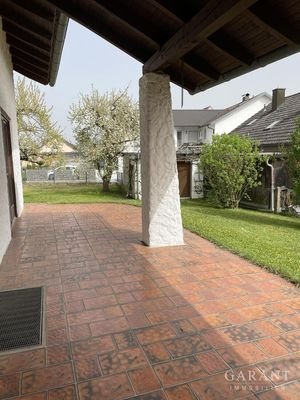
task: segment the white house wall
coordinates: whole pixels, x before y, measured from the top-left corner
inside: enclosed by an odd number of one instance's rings
[[[205,143],[209,143],[209,136],[211,133],[211,129],[207,127],[189,126],[176,126],[174,130],[174,133],[176,148],[180,147],[178,143],[177,132],[180,131],[182,132],[182,144],[190,142],[189,141],[188,136],[189,132],[194,131],[199,131],[203,136],[202,142]]]
[[[245,104],[241,106],[229,113],[217,119],[214,123],[215,134],[219,134],[228,133],[232,131],[245,121],[262,109],[264,106],[269,104],[272,100],[267,96],[261,96],[256,99],[245,101]]]
[[[12,148],[14,169],[14,173],[17,208],[18,217],[21,213],[23,208],[23,195],[21,175],[20,157],[19,153],[17,128],[15,99],[13,79],[13,72],[10,54],[6,42],[5,34],[2,29],[2,21],[0,17],[0,107],[3,109],[10,119],[10,124]],[[11,238],[10,214],[9,210],[8,193],[6,173],[6,168],[4,154],[4,149],[2,132],[2,128],[0,123],[0,263],[9,243]]]

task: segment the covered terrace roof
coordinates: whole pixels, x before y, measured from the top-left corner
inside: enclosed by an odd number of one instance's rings
[[[170,75],[171,81],[194,93],[201,91],[297,52],[300,50],[300,0],[195,0],[185,1],[163,0],[43,0],[3,0],[5,7],[0,10],[3,17],[3,26],[8,34],[8,41],[12,47],[13,62],[15,69],[32,78],[47,83],[51,82],[49,74],[50,67],[44,71],[41,62],[50,66],[53,61],[51,49],[55,40],[55,29],[58,16],[62,13],[78,22],[110,42],[142,63],[144,72],[163,72]],[[21,62],[24,51],[29,55]],[[25,43],[22,49],[20,42]]]

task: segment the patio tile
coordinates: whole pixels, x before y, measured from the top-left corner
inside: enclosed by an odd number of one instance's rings
[[[199,335],[192,335],[180,338],[165,342],[165,347],[173,357],[179,357],[191,355],[202,351],[206,351],[212,348],[210,344],[203,339],[203,337]]]
[[[92,357],[87,359],[83,359],[79,361],[75,361],[75,368],[76,374],[78,381],[83,381],[89,379],[98,377],[102,375],[100,369],[99,363],[97,359],[97,357]]]
[[[97,322],[93,323],[90,324],[90,328],[92,333],[92,336],[97,336],[128,330],[130,327],[126,318],[122,317],[118,317],[110,320],[106,320],[105,323],[101,322]]]
[[[160,389],[161,386],[158,380],[151,367],[143,367],[129,372],[128,374],[131,381],[134,389],[138,394],[143,393],[154,391],[158,389]]]
[[[41,348],[36,350],[21,352],[12,353],[0,356],[0,375],[10,374],[16,372],[28,369],[41,368],[45,366],[46,364],[45,350]]]
[[[273,357],[281,356],[287,354],[288,350],[282,346],[275,340],[272,338],[265,338],[267,339],[262,339],[256,342],[257,346],[261,349],[267,354]]]
[[[113,335],[115,341],[120,351],[121,350],[129,348],[138,346],[137,340],[133,332],[129,330],[127,331],[126,331],[119,333]]]
[[[200,361],[201,364],[204,368],[209,374],[214,374],[223,371],[227,370],[229,367],[219,355],[217,352],[213,351],[208,351],[210,352],[206,352],[199,354],[196,355],[196,359]]]
[[[132,397],[126,400],[167,400],[165,394],[161,391],[156,391],[154,392],[137,396]]]
[[[43,393],[39,393],[27,395],[17,397],[13,399],[22,400],[46,400],[47,398],[47,393],[45,392]]]
[[[218,352],[227,364],[232,368],[240,367],[247,364],[254,364],[263,360],[266,360],[268,357],[264,352],[255,345],[255,343],[245,343],[238,345],[224,349],[218,350]]]
[[[147,344],[152,343],[158,341],[170,339],[176,337],[176,332],[174,328],[169,324],[164,324],[156,326],[142,329],[137,331],[136,334],[138,339],[141,344]]]
[[[143,353],[140,348],[131,348],[125,350],[114,352],[109,353],[99,356],[100,365],[104,375],[107,375],[124,371],[140,367],[146,365],[147,361]]]
[[[64,329],[57,329],[49,330],[47,333],[47,343],[49,346],[51,345],[67,343],[69,340],[67,329],[63,328]]]
[[[77,325],[69,326],[69,331],[70,341],[76,341],[84,339],[89,339],[87,338],[91,337],[91,332],[90,328],[88,324],[80,324],[82,325]]]
[[[15,396],[19,395],[19,390],[20,374],[12,374],[10,375],[4,375],[0,377],[0,399],[6,399]]]
[[[237,399],[245,397],[252,392],[246,387],[242,390],[242,386],[236,385],[236,389],[233,389],[233,383],[227,381],[224,374],[219,375],[211,376],[205,379],[195,381],[190,384],[192,389],[200,399],[205,399],[232,400]]]
[[[234,344],[256,340],[262,337],[263,335],[261,332],[257,331],[250,326],[246,325],[243,325],[239,326],[234,326],[222,329],[222,334],[223,334],[229,338]]]
[[[163,343],[158,342],[156,343],[149,344],[143,346],[144,351],[150,363],[157,363],[163,361],[169,360],[171,357]]]
[[[275,384],[283,384],[289,381],[293,380],[300,379],[300,360],[299,355],[292,354],[258,364],[259,367],[270,380]]]
[[[286,348],[291,351],[294,352],[300,351],[300,331],[293,331],[295,332],[291,332],[283,334],[276,338],[276,340],[278,343]]]
[[[278,327],[280,330],[285,331],[296,330],[300,328],[300,315],[298,314],[294,314],[296,315],[287,315],[278,317],[272,320],[272,324]]]
[[[62,388],[51,390],[48,393],[48,400],[77,400],[77,396],[76,391],[74,386],[67,386]]]
[[[195,333],[197,330],[188,319],[186,320],[182,320],[173,322],[172,325],[175,329],[177,333],[177,335],[182,335]]]
[[[71,360],[71,353],[70,349],[69,344],[62,344],[64,345],[52,346],[47,348],[47,364],[50,365],[58,364],[66,362],[70,360]],[[26,369],[31,369],[27,367]],[[38,368],[36,367],[31,367],[34,368]],[[30,365],[29,363],[28,366]]]
[[[168,399],[169,400],[197,400],[195,396],[192,392],[190,388],[186,385],[182,385],[167,389],[166,388],[166,392]]]
[[[184,383],[193,380],[198,379],[207,375],[200,362],[193,357],[187,357],[172,361],[167,362],[160,364],[154,366],[155,371],[163,385],[167,387],[181,383]]]
[[[92,357],[98,354],[102,354],[117,349],[113,341],[111,336],[104,336],[97,338],[92,338],[87,340],[76,342],[71,344],[72,352],[74,360],[80,360]]]
[[[271,390],[257,395],[258,399],[261,400],[288,400],[295,399],[295,400],[299,398],[300,385],[300,381],[296,381],[291,383],[290,383],[274,388]]]
[[[102,296],[86,299],[83,300],[85,308],[88,310],[93,309],[104,308],[102,307],[111,306],[117,304],[117,300],[115,296],[113,295],[109,295],[105,296]]]
[[[288,282],[221,249],[189,232],[185,232],[185,246],[155,249],[142,246],[140,242],[140,209],[128,206],[99,204],[79,205],[44,205],[26,205],[22,218],[16,220],[12,242],[0,267],[0,288],[5,289],[38,285],[46,287],[45,328],[45,347],[0,354],[0,399],[39,400],[154,400],[237,399],[241,397],[245,400],[298,399],[300,375],[300,291]],[[232,390],[224,375],[232,370],[238,383],[238,372],[266,374],[266,381],[252,387],[247,381],[246,391]],[[288,377],[277,376],[280,370],[287,370]]]
[[[114,400],[125,399],[134,394],[133,390],[129,381],[125,374],[120,374],[109,377],[99,378],[90,380],[79,384],[78,386],[81,400],[103,400],[107,399]]]
[[[45,389],[47,390],[53,388],[59,387],[65,384],[73,383],[73,374],[72,367],[70,363],[66,363],[58,366],[52,366],[35,370],[27,371],[22,374],[22,393],[25,394],[39,391]]]

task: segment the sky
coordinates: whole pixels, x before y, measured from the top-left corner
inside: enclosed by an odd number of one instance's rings
[[[115,89],[124,89],[129,85],[128,91],[134,100],[138,100],[138,81],[142,74],[142,64],[92,32],[70,20],[68,28],[57,81],[54,87],[39,85],[41,90],[45,92],[47,105],[53,106],[53,117],[63,129],[63,133],[67,140],[74,142],[71,125],[68,119],[68,112],[70,105],[78,100],[80,93],[90,93],[92,86],[102,93]],[[249,92],[251,96],[264,92],[272,93],[272,89],[280,87],[286,89],[286,95],[290,95],[300,91],[300,76],[299,72],[300,62],[300,53],[299,53],[225,83],[193,96],[184,91],[184,109],[199,109],[210,106],[216,109],[225,108],[241,101],[242,95]],[[173,108],[181,108],[181,87],[171,84]]]

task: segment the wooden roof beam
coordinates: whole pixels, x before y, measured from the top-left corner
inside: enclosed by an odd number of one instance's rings
[[[183,62],[195,69],[195,70],[208,78],[213,80],[217,80],[219,78],[220,74],[214,67],[201,58],[195,55],[196,54],[189,53],[182,58]]]
[[[228,35],[222,30],[218,30],[220,31],[216,32],[209,37],[208,38],[209,43],[227,55],[231,56],[233,58],[241,64],[249,66],[254,62],[255,58],[249,53],[247,49],[236,41],[236,39]]]
[[[187,5],[184,1],[164,0],[146,0],[151,2],[154,6],[160,9],[160,11],[172,18],[175,17],[179,18],[181,21],[186,22],[191,19],[194,14],[196,14],[205,3],[205,0],[188,1]]]
[[[290,46],[294,46],[300,44],[300,33],[298,29],[298,34],[285,23],[284,15],[282,15],[282,11],[276,7],[276,10],[274,10],[274,6],[270,3],[264,4],[267,2],[259,2],[251,7],[247,12],[248,17],[258,26],[263,30],[268,32],[269,34]]]
[[[52,21],[55,15],[55,8],[51,5],[43,1],[37,0],[14,0],[14,4],[15,3],[21,7],[34,14],[46,20],[51,21]]]
[[[20,39],[10,35],[8,32],[6,35],[7,43],[14,48],[18,49],[26,54],[31,55],[40,60],[42,60],[47,63],[51,62],[50,61],[50,53],[33,45],[29,44],[25,42]]]
[[[165,43],[144,65],[144,73],[157,71],[163,68],[168,63],[175,59],[180,58],[196,47],[201,40],[205,39],[221,28],[237,16],[246,10],[258,0],[227,0],[229,1],[210,0],[190,21],[184,24],[182,28],[178,30],[176,34]]]
[[[145,46],[145,42],[141,41],[137,44],[138,37],[134,31],[127,34],[121,34],[116,29],[112,29],[107,13],[103,12],[103,7],[101,12],[99,5],[95,1],[89,2],[89,6],[87,7],[85,1],[71,0],[62,2],[61,0],[47,0],[47,2],[56,6],[61,12],[102,37],[125,52],[142,62],[149,57],[155,50],[152,46]]]
[[[11,49],[11,53],[13,64],[17,64],[22,66],[30,71],[36,72],[47,76],[49,72],[49,67],[43,63],[39,62],[35,59],[31,57],[26,57],[25,59],[24,55],[19,52],[15,49]]]
[[[21,60],[24,60],[30,64],[34,65],[36,67],[48,72],[49,66],[49,59],[47,62],[45,59],[41,59],[32,54],[28,53],[22,49],[12,46],[10,46],[10,52],[12,56],[13,57],[17,57]]]
[[[37,74],[35,70],[33,73],[32,69],[28,69],[21,64],[20,66],[16,61],[14,64],[14,70],[27,77],[38,82],[43,84],[47,84],[48,82],[47,78],[46,80],[43,74],[38,73]]]
[[[16,24],[12,22],[7,20],[4,17],[3,22],[3,28],[5,32],[9,34],[10,37],[15,37],[13,38],[20,39],[20,37],[22,41],[28,44],[36,47],[45,51],[50,52],[51,50],[51,40],[45,38],[33,32],[31,32]]]
[[[28,71],[31,71],[36,74],[42,76],[48,80],[48,74],[49,76],[48,69],[46,69],[38,67],[30,62],[24,61],[24,59],[19,57],[12,54],[11,58],[14,65],[18,65],[22,67]]]
[[[111,13],[124,21],[129,24],[134,23],[134,20],[132,20],[132,14],[126,5],[122,7],[123,2],[117,0],[113,2],[110,0],[97,0],[97,2]],[[185,57],[184,62],[197,71],[201,70],[200,73],[210,79],[217,79],[219,76],[219,72],[214,69],[211,65],[204,60],[199,57],[193,55],[189,55]],[[156,31],[151,26],[147,26],[141,21],[138,27],[138,31],[143,35],[147,37],[147,39],[152,41],[153,45],[159,48],[159,42],[156,37],[154,41],[153,35],[157,37]],[[180,26],[184,23],[181,21]]]
[[[161,41],[161,36],[164,32],[164,28],[162,25],[161,30],[162,32],[158,31],[155,23],[144,17],[137,18],[132,12],[131,7],[122,0],[97,0],[97,3],[102,10],[105,9],[105,12],[109,13],[112,17],[122,21],[120,23],[126,24],[131,30],[135,30],[137,34],[141,35],[148,41],[152,42],[154,46],[158,48]],[[132,6],[138,8],[140,0],[135,1],[137,2],[131,2]],[[166,36],[165,33],[166,39],[171,35]]]
[[[173,20],[173,22],[178,24],[179,26],[183,25],[184,21],[175,14],[168,8],[160,2],[156,0],[147,0],[148,4],[149,3],[158,10],[162,13],[168,17]]]
[[[52,34],[53,24],[48,21],[41,18],[13,2],[8,0],[3,0],[3,1],[0,7],[0,12],[1,16],[5,18],[11,22],[25,29],[30,32],[34,32],[40,36],[45,37],[50,40],[52,39]]]

